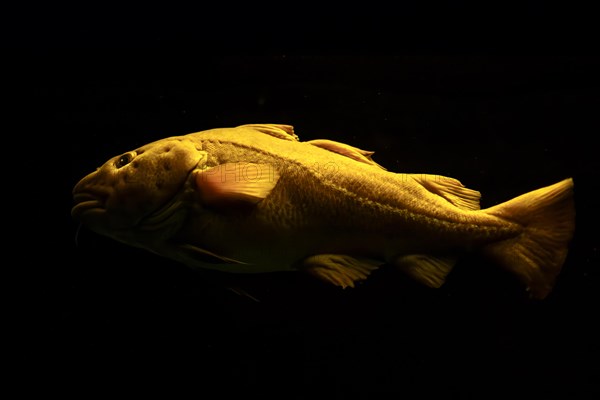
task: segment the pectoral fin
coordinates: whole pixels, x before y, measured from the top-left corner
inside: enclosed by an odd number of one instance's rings
[[[377,269],[381,263],[367,259],[359,259],[345,255],[329,254],[322,254],[309,257],[303,260],[301,268],[316,277],[322,280],[343,288],[355,286],[355,282],[365,280],[373,270]]]
[[[200,199],[204,204],[209,205],[223,206],[223,204],[238,203],[256,204],[265,198],[273,189],[277,183],[279,175],[276,169],[271,164],[239,163],[226,163],[198,172],[195,179]]]
[[[373,161],[371,157],[375,152],[363,150],[343,143],[322,139],[318,139],[305,142],[310,144],[347,157],[363,163],[379,167],[380,168],[386,170],[385,168]]]
[[[445,279],[456,263],[456,259],[452,257],[438,257],[427,255],[416,254],[414,255],[407,255],[398,257],[393,263],[396,266],[416,280],[430,287],[437,288],[441,286],[445,281]]]

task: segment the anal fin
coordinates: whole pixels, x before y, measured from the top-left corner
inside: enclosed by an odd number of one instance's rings
[[[308,257],[303,260],[301,268],[317,278],[343,288],[355,286],[355,282],[367,279],[371,272],[379,267],[382,263],[370,259],[356,258],[347,255],[329,254],[321,254]]]
[[[441,286],[445,281],[446,277],[455,265],[456,261],[455,257],[440,257],[428,255],[416,254],[411,255],[405,255],[399,257],[392,263],[414,279],[430,287],[437,288]]]

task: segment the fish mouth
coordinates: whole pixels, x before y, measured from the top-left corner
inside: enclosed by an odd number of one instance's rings
[[[76,204],[71,211],[71,217],[79,219],[84,213],[95,212],[104,212],[104,202],[92,195],[88,193],[77,193],[73,195],[73,197]]]

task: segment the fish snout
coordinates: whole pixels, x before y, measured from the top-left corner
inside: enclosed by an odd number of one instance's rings
[[[89,212],[105,210],[106,202],[110,194],[108,188],[98,182],[98,170],[82,178],[74,187],[72,191],[73,200],[74,204],[71,210],[71,216],[76,219],[81,220],[82,215]]]
[[[73,195],[74,205],[71,210],[71,217],[78,219],[86,211],[94,209],[103,209],[105,204],[105,198],[99,197],[92,194],[84,192],[74,193]]]
[[[71,216],[85,226],[93,231],[106,235],[110,235],[113,230],[130,226],[129,216],[125,213],[124,215],[117,210],[111,209],[111,199],[115,197],[116,192],[114,187],[111,183],[109,172],[105,173],[99,170],[85,177],[75,185],[72,192],[74,205],[71,210]]]

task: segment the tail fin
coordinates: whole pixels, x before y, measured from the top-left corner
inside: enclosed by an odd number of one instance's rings
[[[532,297],[542,299],[552,290],[555,280],[561,269],[568,251],[568,244],[573,235],[575,222],[575,212],[573,196],[573,180],[569,178],[550,186],[527,193],[483,211],[489,214],[517,223],[523,227],[523,231],[519,236],[486,246],[484,252],[494,258],[502,266],[515,274],[525,284]]]

